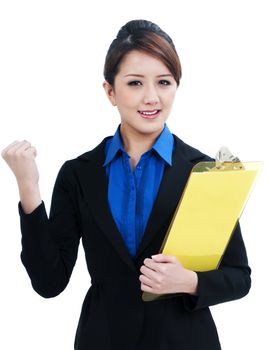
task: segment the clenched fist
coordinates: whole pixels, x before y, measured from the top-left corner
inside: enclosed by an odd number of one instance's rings
[[[28,141],[24,140],[25,141],[15,141],[9,145],[3,150],[1,154],[4,159],[14,174],[16,178],[18,183],[37,184],[39,179],[39,175],[35,160],[37,153],[35,147],[31,146],[31,145]]]
[[[14,174],[16,178],[18,184],[21,203],[23,209],[26,214],[30,213],[41,204],[42,200],[41,199],[40,192],[38,184],[39,179],[39,175],[35,160],[37,153],[35,147],[32,147],[28,141],[24,140],[25,141],[15,141],[5,148],[2,152],[2,156],[7,163]]]

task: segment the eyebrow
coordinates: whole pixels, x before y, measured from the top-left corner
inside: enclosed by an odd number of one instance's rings
[[[128,74],[123,77],[133,76],[138,77],[142,77],[143,79],[144,75],[136,74]],[[171,74],[163,74],[161,75],[156,76],[158,77],[173,77],[173,75]]]

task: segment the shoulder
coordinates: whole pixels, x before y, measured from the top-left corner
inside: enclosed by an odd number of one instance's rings
[[[94,148],[79,155],[76,158],[72,159],[66,161],[69,163],[74,163],[74,164],[87,161],[96,161],[96,159],[98,159],[102,158],[103,155],[104,157],[104,152],[106,144],[107,141],[113,137],[111,136],[107,136],[96,146]]]
[[[98,159],[100,160],[103,156],[104,158],[104,152],[107,141],[113,137],[114,136],[107,136],[94,148],[93,149],[86,152],[85,152],[77,157],[78,158],[73,159],[73,161],[81,162],[86,161],[95,161]]]
[[[215,160],[215,159],[206,154],[202,152],[196,148],[186,143],[177,136],[174,133],[173,135],[175,142],[176,150],[179,154],[179,155],[186,160],[195,164],[202,161],[211,161]]]
[[[89,169],[89,166],[94,166],[94,167],[98,165],[103,164],[104,160],[105,152],[104,152],[107,140],[111,139],[113,137],[111,136],[107,136],[95,147],[94,148],[79,155],[75,158],[66,160],[61,167],[59,171],[60,174],[64,173],[66,176],[74,174],[79,170],[86,167]]]

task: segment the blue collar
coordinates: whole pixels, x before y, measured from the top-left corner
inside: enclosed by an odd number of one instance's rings
[[[174,143],[174,138],[165,122],[164,128],[154,144],[151,149],[154,149],[171,167],[172,163],[172,154]],[[126,153],[126,152],[123,146],[120,129],[120,123],[114,135],[111,139],[108,147],[105,161],[103,167],[113,160],[119,150]]]

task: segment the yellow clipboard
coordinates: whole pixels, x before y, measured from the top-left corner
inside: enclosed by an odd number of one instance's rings
[[[262,167],[262,162],[226,162],[222,163],[214,162],[200,162],[194,166],[190,175],[184,191],[176,209],[172,220],[160,249],[160,253],[177,256],[177,258],[185,268],[195,271],[208,271],[218,268],[229,241],[247,202],[258,175]],[[167,296],[143,292],[142,299],[146,302]]]

